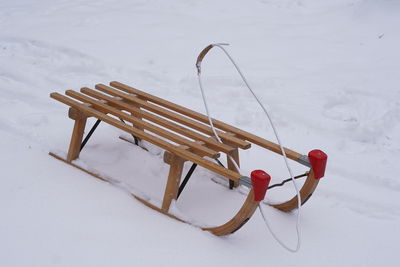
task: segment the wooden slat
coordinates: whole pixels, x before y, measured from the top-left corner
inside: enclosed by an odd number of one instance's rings
[[[130,112],[134,115],[148,120],[153,122],[161,126],[165,127],[178,133],[199,141],[203,141],[206,145],[212,149],[220,151],[225,153],[229,153],[235,149],[228,145],[220,143],[214,139],[207,137],[173,122],[152,114],[144,110],[141,110],[133,107],[129,104],[116,99],[107,95],[101,93],[97,91],[84,87],[80,91],[85,94],[100,100],[105,100],[110,104],[124,110]]]
[[[184,125],[192,128],[196,130],[207,134],[213,136],[212,130],[209,126],[195,121],[191,119],[171,111],[165,109],[161,107],[147,102],[142,100],[135,96],[127,94],[123,92],[102,84],[98,84],[94,87],[98,90],[113,96],[117,96],[136,104],[147,110],[155,113]],[[226,140],[230,142],[230,145],[234,145],[240,148],[245,149],[250,148],[251,144],[238,138],[232,136],[220,131],[216,131],[222,140]]]
[[[111,86],[119,89],[129,93],[135,94],[148,100],[159,105],[175,111],[197,120],[204,123],[208,123],[208,117],[200,113],[184,107],[163,99],[139,90],[129,86],[116,81],[110,82]],[[236,134],[237,137],[255,144],[279,154],[283,154],[281,152],[280,146],[277,144],[255,135],[215,119],[212,119],[214,126],[224,131],[230,132]],[[298,161],[302,154],[296,152],[284,147],[287,157],[293,160]]]
[[[158,135],[180,144],[186,145],[190,147],[194,150],[198,152],[202,155],[214,158],[218,158],[220,154],[216,151],[212,150],[197,143],[167,131],[157,126],[141,120],[110,106],[99,101],[95,100],[75,91],[71,90],[67,90],[65,94],[80,101],[91,104],[95,108],[105,113],[109,113],[132,123],[136,126],[139,126]]]
[[[228,169],[222,167],[210,161],[200,157],[191,152],[187,151],[154,136],[139,130],[133,127],[121,122],[114,118],[108,116],[92,108],[71,99],[58,93],[51,93],[50,96],[55,99],[65,104],[78,109],[95,117],[107,123],[127,132],[145,140],[161,148],[171,152],[181,157],[191,161],[207,169],[235,181],[239,181],[241,175]]]
[[[170,163],[170,168],[169,172],[162,205],[162,210],[166,212],[169,210],[172,200],[177,199],[177,195],[179,190],[179,186],[182,174],[183,168],[183,167],[185,160],[177,156],[173,155],[173,156]]]
[[[262,147],[278,154],[282,155],[281,149],[279,145],[260,137],[250,133],[245,132],[242,134],[237,134],[236,132],[236,136],[243,138],[248,141]],[[298,162],[303,155],[290,149],[284,147],[285,155],[286,153],[287,158],[291,159]]]
[[[171,164],[172,160],[174,156],[174,154],[169,152],[170,151],[165,151],[163,157],[164,162],[168,164]],[[196,152],[186,146],[180,145],[182,146],[178,146],[181,148],[186,149],[191,152],[197,154]],[[201,141],[195,141],[198,143],[203,145],[204,143]],[[184,161],[187,161],[187,159],[184,159]]]

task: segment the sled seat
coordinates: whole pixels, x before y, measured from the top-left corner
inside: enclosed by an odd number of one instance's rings
[[[97,84],[94,89],[84,87],[79,91],[67,90],[64,95],[55,92],[49,96],[69,106],[68,116],[75,121],[66,161],[70,163],[79,157],[81,146],[86,124],[87,118],[93,117],[122,130],[140,140],[144,140],[165,150],[164,161],[170,165],[170,169],[161,210],[167,214],[172,200],[177,198],[178,191],[184,162],[189,161],[199,165],[232,181],[236,187],[241,181],[241,176],[227,156],[227,169],[214,161],[220,157],[221,153],[229,155],[239,164],[239,149],[249,149],[254,144],[279,154],[282,154],[280,148],[277,144],[213,118],[213,123],[223,143],[219,143],[215,138],[211,128],[208,124],[208,117],[200,113],[139,90],[119,82],[113,81],[109,85]],[[288,158],[310,167],[308,157],[286,148],[284,149]]]

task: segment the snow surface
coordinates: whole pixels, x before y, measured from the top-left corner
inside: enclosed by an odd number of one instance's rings
[[[0,159],[1,166],[0,207],[0,266],[396,266],[400,228],[399,180],[400,164],[400,52],[400,2],[395,0],[350,0],[320,1],[314,0],[206,1],[178,0],[172,1],[150,0],[15,1],[1,0],[0,5]],[[303,153],[318,147],[329,154],[328,169],[316,192],[302,210],[302,249],[294,255],[280,248],[266,230],[258,212],[241,230],[227,237],[216,237],[195,227],[175,221],[144,206],[119,187],[97,180],[49,156],[48,150],[66,152],[73,123],[66,116],[67,107],[49,98],[49,93],[118,80],[204,113],[196,78],[195,59],[200,50],[211,42],[227,42],[233,45],[229,49],[258,94],[272,113],[285,146]],[[168,168],[162,161],[162,151],[154,147],[150,153],[117,139],[121,132],[102,123],[81,155],[79,162],[112,178],[126,189],[144,194],[155,203],[160,203]],[[261,111],[221,52],[214,50],[203,63],[205,84],[213,116],[272,140],[274,136]],[[215,175],[199,168],[173,209],[197,223],[214,225],[229,219],[244,199],[244,195],[214,183]],[[240,154],[244,172],[260,167],[271,173],[275,182],[288,177],[282,158],[255,148]],[[264,207],[274,228],[291,247],[295,245],[295,213],[283,214],[271,208]],[[289,184],[287,189],[268,192],[268,201],[283,201],[294,193]],[[304,168],[292,164],[298,173]]]

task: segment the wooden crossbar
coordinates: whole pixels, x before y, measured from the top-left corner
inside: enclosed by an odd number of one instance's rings
[[[200,113],[184,107],[163,99],[136,89],[132,87],[116,81],[110,83],[111,86],[119,89],[131,94],[134,94],[154,103],[172,110],[204,123],[208,123],[208,117]],[[230,125],[216,119],[212,119],[213,123],[215,127],[228,132],[233,133],[237,137],[260,146],[276,153],[281,154],[281,150],[279,145],[260,137],[253,134]],[[287,148],[284,148],[287,157],[293,160],[298,161],[303,155]]]

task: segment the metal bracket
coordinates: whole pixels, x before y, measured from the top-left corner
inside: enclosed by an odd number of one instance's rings
[[[308,156],[304,155],[302,156],[298,159],[298,161],[299,163],[305,166],[310,167],[311,167],[311,164],[309,160]]]
[[[239,181],[240,184],[245,186],[249,188],[250,189],[252,189],[252,185],[251,180],[249,177],[244,176],[240,178]]]
[[[177,195],[177,200],[185,187],[190,178],[197,166],[196,162],[195,164],[194,162],[186,175],[184,179],[179,187]]]
[[[93,126],[87,135],[84,139],[82,143],[81,142],[80,151],[84,148],[84,147],[96,129],[97,128],[101,121],[102,120],[98,119]]]

